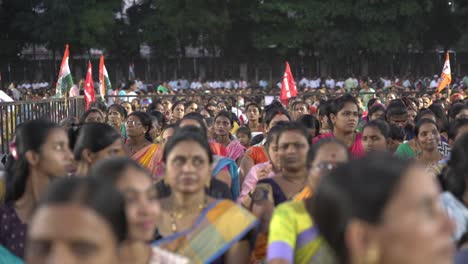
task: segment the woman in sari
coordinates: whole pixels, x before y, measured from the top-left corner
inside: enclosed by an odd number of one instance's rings
[[[227,157],[232,159],[236,161],[236,162],[243,156],[245,151],[245,147],[231,135],[230,132],[233,126],[234,122],[229,112],[222,110],[215,116],[214,123],[215,141],[226,147]]]
[[[252,134],[258,132],[263,133],[264,129],[263,125],[260,121],[261,109],[259,105],[255,103],[249,103],[246,107],[248,122],[246,125],[250,130]]]
[[[252,168],[255,165],[267,162],[268,158],[264,144],[266,140],[263,140],[259,145],[253,146],[246,150],[245,154],[241,160],[240,167],[240,180],[241,184],[244,182],[245,178]],[[267,110],[265,114],[265,134],[268,135],[269,131],[273,127],[279,122],[286,122],[291,120],[291,119],[286,109],[284,109],[281,105],[278,107],[273,107]]]
[[[172,191],[170,197],[160,200],[162,215],[157,232],[157,240],[155,244],[161,248],[186,257],[190,259],[192,263],[248,263],[250,253],[253,242],[253,231],[257,224],[255,217],[243,208],[228,200],[215,200],[206,194],[205,189],[211,178],[211,172],[212,154],[208,141],[201,132],[194,132],[189,127],[178,130],[165,146],[163,157],[166,167],[165,179]]]
[[[439,200],[440,192],[436,182],[426,174],[422,167],[408,160],[403,160],[388,153],[375,153],[339,166],[322,179],[311,201],[310,208],[314,221],[321,235],[335,254],[339,263],[359,264],[366,263],[382,264],[387,263],[436,264],[452,264],[455,245],[451,236],[454,229],[453,224],[444,211]]]
[[[78,133],[77,139],[74,145],[73,149],[75,161],[77,162],[77,169],[75,175],[82,176],[87,176],[89,170],[97,161],[117,156],[124,156],[125,152],[123,146],[120,135],[113,127],[104,123],[90,123],[82,126],[76,133]]]
[[[362,134],[357,132],[356,131],[359,119],[359,107],[356,98],[349,94],[346,94],[334,100],[331,105],[329,117],[333,125],[333,132],[322,134],[314,138],[313,143],[315,143],[324,138],[335,138],[345,143],[349,149],[354,158],[358,158],[364,156],[364,150],[362,144]]]
[[[108,122],[114,129],[120,133],[122,140],[123,143],[125,143],[127,139],[126,126],[125,128],[124,120],[126,119],[127,115],[125,108],[118,104],[113,104],[107,109]]]
[[[252,213],[262,220],[260,230],[261,233],[257,241],[255,252],[253,257],[255,261],[262,261],[266,255],[266,249],[268,237],[268,228],[274,208],[280,204],[289,200],[299,201],[310,197],[311,191],[306,183],[307,179],[307,156],[310,146],[310,140],[309,133],[306,128],[299,123],[294,122],[285,124],[281,132],[278,134],[277,141],[279,152],[279,157],[282,171],[272,178],[264,179],[258,182],[252,197],[253,201]]]
[[[158,164],[161,159],[162,152],[157,144],[153,144],[149,132],[152,126],[152,123],[149,115],[143,112],[136,111],[129,115],[126,121],[128,139],[124,147],[129,155],[150,171],[151,175],[156,175],[158,168]]]
[[[278,206],[275,210],[269,227],[268,248],[268,253],[267,260],[269,264],[286,264],[333,263],[333,258],[326,247],[323,239],[319,234],[309,211],[308,210],[308,205],[313,197],[302,201],[296,201],[286,202]],[[322,176],[334,168],[338,164],[346,162],[350,159],[350,155],[345,145],[332,139],[325,139],[313,146],[308,154],[308,165],[309,169],[308,182],[308,186],[313,190],[315,190]]]
[[[126,203],[125,207],[128,230],[127,238],[121,247],[120,251],[121,263],[168,264],[176,264],[189,263],[188,259],[181,257],[157,247],[151,247],[149,243],[152,241],[160,213],[160,206],[157,197],[156,189],[153,187],[152,180],[146,169],[132,159],[126,158],[117,158],[111,160],[101,161],[90,171],[90,176],[103,182],[107,185],[115,186],[123,195]]]
[[[395,154],[400,157],[409,159],[416,158],[417,154],[421,152],[421,147],[418,142],[417,138],[417,134],[415,134],[415,137],[409,141],[399,145],[397,149]],[[430,110],[426,109],[418,113],[415,119],[416,124],[423,119],[430,119],[436,122],[436,118],[434,113]],[[450,146],[445,142],[439,140],[438,147],[439,152],[444,156],[449,156],[450,150]]]

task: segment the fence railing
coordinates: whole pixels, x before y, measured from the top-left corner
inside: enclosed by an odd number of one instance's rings
[[[71,116],[80,116],[85,110],[85,102],[83,97],[75,97],[73,98],[57,98],[34,101],[20,101],[16,102],[0,103],[0,152],[3,153],[8,153],[8,147],[15,129],[17,125],[29,120],[43,118],[57,123],[64,118]]]

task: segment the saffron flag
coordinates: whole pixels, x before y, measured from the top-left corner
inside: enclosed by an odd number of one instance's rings
[[[69,60],[69,46],[67,43],[65,50],[63,58],[61,64],[59,72],[58,80],[56,84],[56,95],[59,99],[60,98],[67,94],[72,86],[73,86],[73,80],[71,74],[71,73],[68,62]]]
[[[450,61],[449,54],[447,51],[446,56],[446,58],[442,72],[440,81],[439,82],[436,92],[439,93],[451,83],[451,74]]]
[[[108,90],[111,89],[111,84],[107,70],[104,63],[104,57],[102,54],[100,58],[99,73],[99,79],[100,85],[99,89],[100,95],[102,100],[104,100]]]
[[[286,62],[286,67],[281,87],[280,99],[283,104],[286,105],[288,104],[290,98],[293,97],[297,96],[297,88],[288,62]]]
[[[90,104],[90,103],[95,101],[95,96],[94,83],[92,77],[92,67],[91,62],[89,62],[88,67],[85,83],[85,85],[84,89],[85,93],[86,109],[88,109]]]

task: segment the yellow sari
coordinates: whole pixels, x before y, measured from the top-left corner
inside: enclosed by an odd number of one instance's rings
[[[162,156],[162,151],[158,144],[152,144],[140,150],[132,156],[132,160],[133,159],[139,162],[139,163],[150,171],[151,175],[156,175]]]

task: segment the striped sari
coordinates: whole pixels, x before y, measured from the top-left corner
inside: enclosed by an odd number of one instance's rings
[[[232,202],[227,200],[217,200],[208,206],[201,214],[196,221],[193,227],[155,242],[153,245],[188,258],[193,263],[211,263],[224,255],[230,248],[235,243],[239,241],[243,238],[251,231],[256,228],[258,223],[255,217],[246,210]]]
[[[135,160],[150,171],[151,175],[156,175],[158,170],[159,164],[162,158],[162,151],[157,144],[152,144],[140,150],[131,157]]]
[[[278,260],[285,260],[289,263],[304,264],[317,263],[326,264],[336,262],[330,250],[321,236],[316,225],[314,223],[307,210],[303,201],[297,202],[294,201],[281,204],[275,210],[270,223],[268,243],[268,248],[267,261]]]

